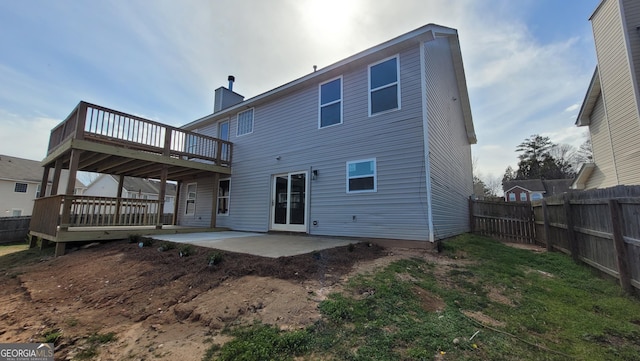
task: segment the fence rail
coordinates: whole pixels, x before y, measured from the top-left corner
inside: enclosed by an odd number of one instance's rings
[[[81,101],[68,117],[51,131],[48,151],[49,155],[60,145],[71,138],[92,140],[93,141],[124,146],[131,148],[177,158],[184,158],[212,162],[217,165],[230,166],[232,158],[232,143],[224,140],[173,127],[139,117]]]
[[[634,288],[640,290],[640,186],[618,186],[613,188],[567,193],[528,203],[521,203],[522,209],[509,203],[473,201],[470,203],[472,232],[493,237],[502,240],[522,243],[535,243],[546,246],[548,250],[557,250],[568,254],[577,261],[581,261],[619,280],[624,291],[631,292]],[[525,215],[527,206],[532,215],[527,222]],[[528,236],[533,235],[533,242]]]

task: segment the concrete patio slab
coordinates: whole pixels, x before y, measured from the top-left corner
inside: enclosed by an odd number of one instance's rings
[[[304,235],[278,234],[273,234],[227,231],[221,232],[209,232],[184,234],[148,235],[154,239],[178,243],[182,243],[233,252],[243,253],[266,257],[275,258],[310,253],[315,251],[348,245],[360,241],[353,239],[328,237]]]

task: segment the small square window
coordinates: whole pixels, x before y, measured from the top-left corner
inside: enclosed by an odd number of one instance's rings
[[[510,193],[508,194],[509,200],[509,201],[514,202],[516,201],[516,197],[515,193]]]
[[[520,194],[520,201],[527,201],[527,193],[523,192],[521,193]]]
[[[377,184],[376,177],[377,179],[376,166],[376,158],[372,159],[347,162],[347,193],[372,192],[376,192],[377,188]]]
[[[28,184],[24,183],[15,183],[15,185],[14,192],[21,193],[25,193],[27,192]]]
[[[252,133],[253,131],[254,116],[254,112],[253,108],[252,108],[245,111],[238,113],[237,118],[237,136],[239,136]]]

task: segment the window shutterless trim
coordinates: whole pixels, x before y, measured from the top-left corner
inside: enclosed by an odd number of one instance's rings
[[[396,55],[383,59],[375,63],[370,64],[368,67],[368,116],[370,117],[379,115],[394,111],[400,110],[401,108],[400,71],[400,57],[398,53]],[[382,86],[372,89],[371,68],[378,65],[395,58],[396,60],[396,81],[391,83],[386,84]],[[372,113],[372,105],[371,94],[376,91],[384,89],[395,85],[397,86],[396,91],[397,107],[395,108],[385,110],[374,113]]]
[[[366,193],[377,192],[377,158],[368,158],[370,159],[365,159],[350,161],[346,161],[346,193],[350,194],[353,193]],[[364,163],[368,163],[373,161],[373,174],[369,175],[355,176],[351,177],[349,174],[349,165],[353,164]],[[353,179],[370,178],[368,177],[373,177],[373,189],[355,190],[350,190],[350,180]]]
[[[195,183],[190,183],[186,184],[185,211],[184,215],[194,215],[196,212],[197,192],[197,182],[193,182]],[[190,198],[189,195],[189,188],[190,184],[195,186],[195,190],[193,193],[195,194],[194,198]],[[189,201],[193,201],[193,212],[189,213]]]
[[[236,114],[236,137],[239,137],[245,135],[252,134],[254,129],[255,112],[254,107],[247,109]],[[248,113],[246,112],[251,112],[251,126],[250,131],[240,134],[240,116],[245,113]]]
[[[344,87],[343,84],[343,76],[341,75],[339,76],[319,84],[318,89],[318,129],[322,129],[338,125],[343,124],[343,100],[344,96],[343,91]],[[331,105],[338,103],[340,104],[340,120],[338,123],[322,126],[322,108]],[[332,82],[339,79],[340,81],[340,95],[339,99],[323,104],[322,101],[322,86]]]

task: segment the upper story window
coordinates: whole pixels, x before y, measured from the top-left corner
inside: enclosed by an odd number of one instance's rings
[[[383,112],[399,109],[400,105],[399,78],[399,58],[396,56],[369,66],[369,115],[374,115]]]
[[[355,161],[351,161],[347,162],[347,193],[372,192],[376,192],[377,187],[376,160],[375,158],[373,159]]]
[[[320,84],[319,119],[319,128],[322,128],[342,123],[342,77]]]
[[[527,201],[527,193],[523,192],[521,193],[520,194],[520,201]]]
[[[253,133],[254,113],[254,109],[252,108],[245,111],[238,113],[237,118],[237,136]]]
[[[515,202],[516,201],[516,197],[515,193],[509,193],[508,196],[509,197],[509,201]]]
[[[28,184],[24,183],[15,183],[14,192],[21,193],[25,193],[27,192]]]

